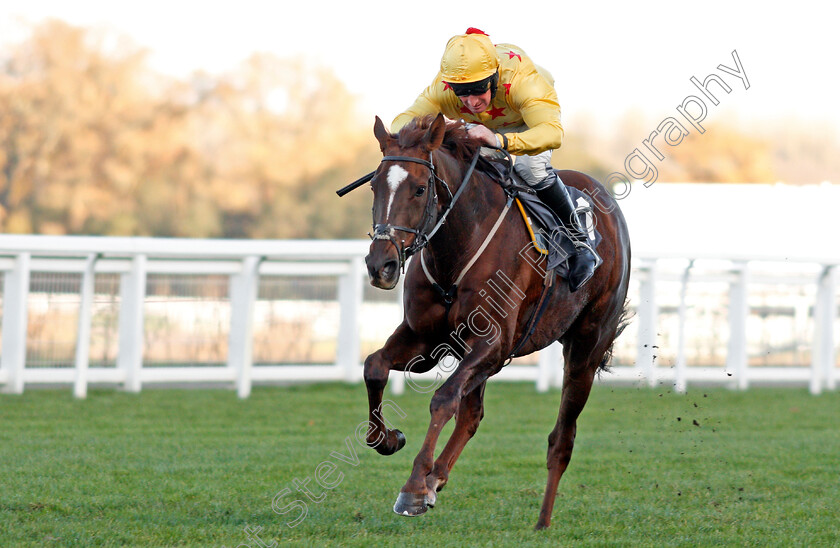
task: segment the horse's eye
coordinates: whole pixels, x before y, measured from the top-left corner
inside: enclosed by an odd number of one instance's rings
[[[415,196],[417,197],[421,196],[425,193],[426,187],[424,186],[419,186],[415,192]]]

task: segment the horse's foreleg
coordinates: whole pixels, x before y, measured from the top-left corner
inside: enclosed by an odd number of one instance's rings
[[[537,530],[549,527],[559,481],[571,459],[576,432],[576,422],[588,399],[596,372],[604,351],[587,352],[580,343],[569,343],[564,349],[566,363],[560,410],[556,424],[549,436],[547,457],[548,477],[544,498],[536,527]]]
[[[421,356],[428,351],[429,347],[425,340],[417,336],[406,324],[401,324],[381,349],[368,356],[364,365],[364,378],[368,394],[369,408],[369,420],[366,443],[382,455],[391,455],[402,448],[407,440],[400,430],[387,428],[383,416],[382,399],[390,370],[404,370],[407,363],[417,356]],[[424,372],[419,368],[415,368],[419,372]]]
[[[387,428],[383,420],[382,398],[390,370],[390,362],[383,358],[381,349],[365,359],[364,377],[368,395],[369,407],[369,421],[366,439],[367,445],[373,448],[382,455],[391,455],[403,447],[406,441],[404,436],[400,430]]]
[[[474,435],[484,414],[483,403],[486,381],[462,398],[459,404],[456,416],[456,425],[444,449],[436,460],[431,473],[426,478],[426,484],[428,491],[426,496],[428,506],[434,506],[436,499],[436,492],[440,491],[446,484],[452,468],[459,457],[465,446]]]
[[[425,513],[432,499],[428,496],[431,491],[426,485],[426,477],[432,472],[434,460],[434,450],[443,427],[453,416],[458,408],[463,397],[483,384],[489,376],[490,369],[481,365],[489,362],[488,357],[489,351],[485,349],[485,354],[480,356],[476,355],[465,358],[453,374],[435,393],[431,401],[430,407],[431,421],[423,445],[414,461],[411,475],[402,489],[394,506],[394,512],[403,515],[414,516]]]

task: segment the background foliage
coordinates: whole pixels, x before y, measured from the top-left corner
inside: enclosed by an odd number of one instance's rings
[[[329,70],[267,54],[255,54],[224,74],[195,73],[185,80],[156,74],[146,66],[146,53],[127,39],[52,20],[34,27],[24,41],[0,49],[0,232],[11,233],[252,238],[360,238],[368,231],[370,195],[362,191],[338,200],[333,191],[374,168],[380,153],[371,132],[371,117],[359,115],[356,99]],[[829,128],[803,128],[790,121],[746,134],[736,122],[710,122],[706,134],[689,136],[660,166],[660,181],[745,182],[775,182],[814,183],[840,175],[836,132]],[[601,178],[623,166],[624,159],[655,125],[632,111],[614,127],[598,128],[584,115],[565,120],[567,140],[553,160],[557,166],[583,170]]]
[[[367,224],[367,196],[361,193],[341,201],[343,216],[328,214],[336,199],[333,189],[375,164],[378,151],[367,127],[357,119],[353,99],[335,77],[326,71],[268,55],[255,55],[224,75],[194,74],[187,82],[151,73],[144,64],[144,52],[127,42],[107,43],[90,32],[55,20],[33,29],[32,36],[0,57],[0,229],[4,232],[28,233],[280,238],[336,236],[351,233],[358,238]]]

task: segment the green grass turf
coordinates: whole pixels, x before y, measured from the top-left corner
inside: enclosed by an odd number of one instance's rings
[[[69,390],[29,390],[21,396],[0,395],[0,546],[259,546],[243,529],[261,526],[261,542],[307,546],[628,546],[837,546],[840,540],[840,391],[815,397],[800,389],[752,389],[746,392],[693,388],[684,396],[667,390],[596,386],[579,423],[575,454],[560,487],[551,530],[533,532],[544,488],[546,439],[556,417],[560,393],[536,394],[533,384],[492,383],[487,390],[485,419],[453,471],[449,484],[439,495],[437,507],[413,520],[392,514],[391,508],[427,428],[429,396],[409,392],[393,399],[409,416],[403,419],[390,412],[389,419],[407,434],[407,447],[388,458],[358,446],[353,433],[366,414],[364,385],[328,385],[258,388],[243,402],[230,390],[146,390],[136,395],[109,390],[93,391],[85,401],[73,401]],[[308,514],[295,528],[287,526],[299,513],[278,514],[272,510],[272,498],[287,487],[292,493],[280,499],[279,509],[296,499],[306,500]],[[326,480],[338,484],[328,492],[315,484],[316,467],[329,460],[338,467]],[[294,491],[293,479],[307,479],[312,493],[324,499],[316,504]],[[356,449],[356,466],[330,455],[335,452],[353,458],[345,443]]]

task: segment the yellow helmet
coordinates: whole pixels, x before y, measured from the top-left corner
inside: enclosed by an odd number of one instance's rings
[[[494,44],[490,40],[488,35],[477,29],[470,27],[465,34],[454,36],[448,42],[440,64],[442,78],[445,82],[459,84],[477,82],[492,76],[498,68],[499,62]]]

